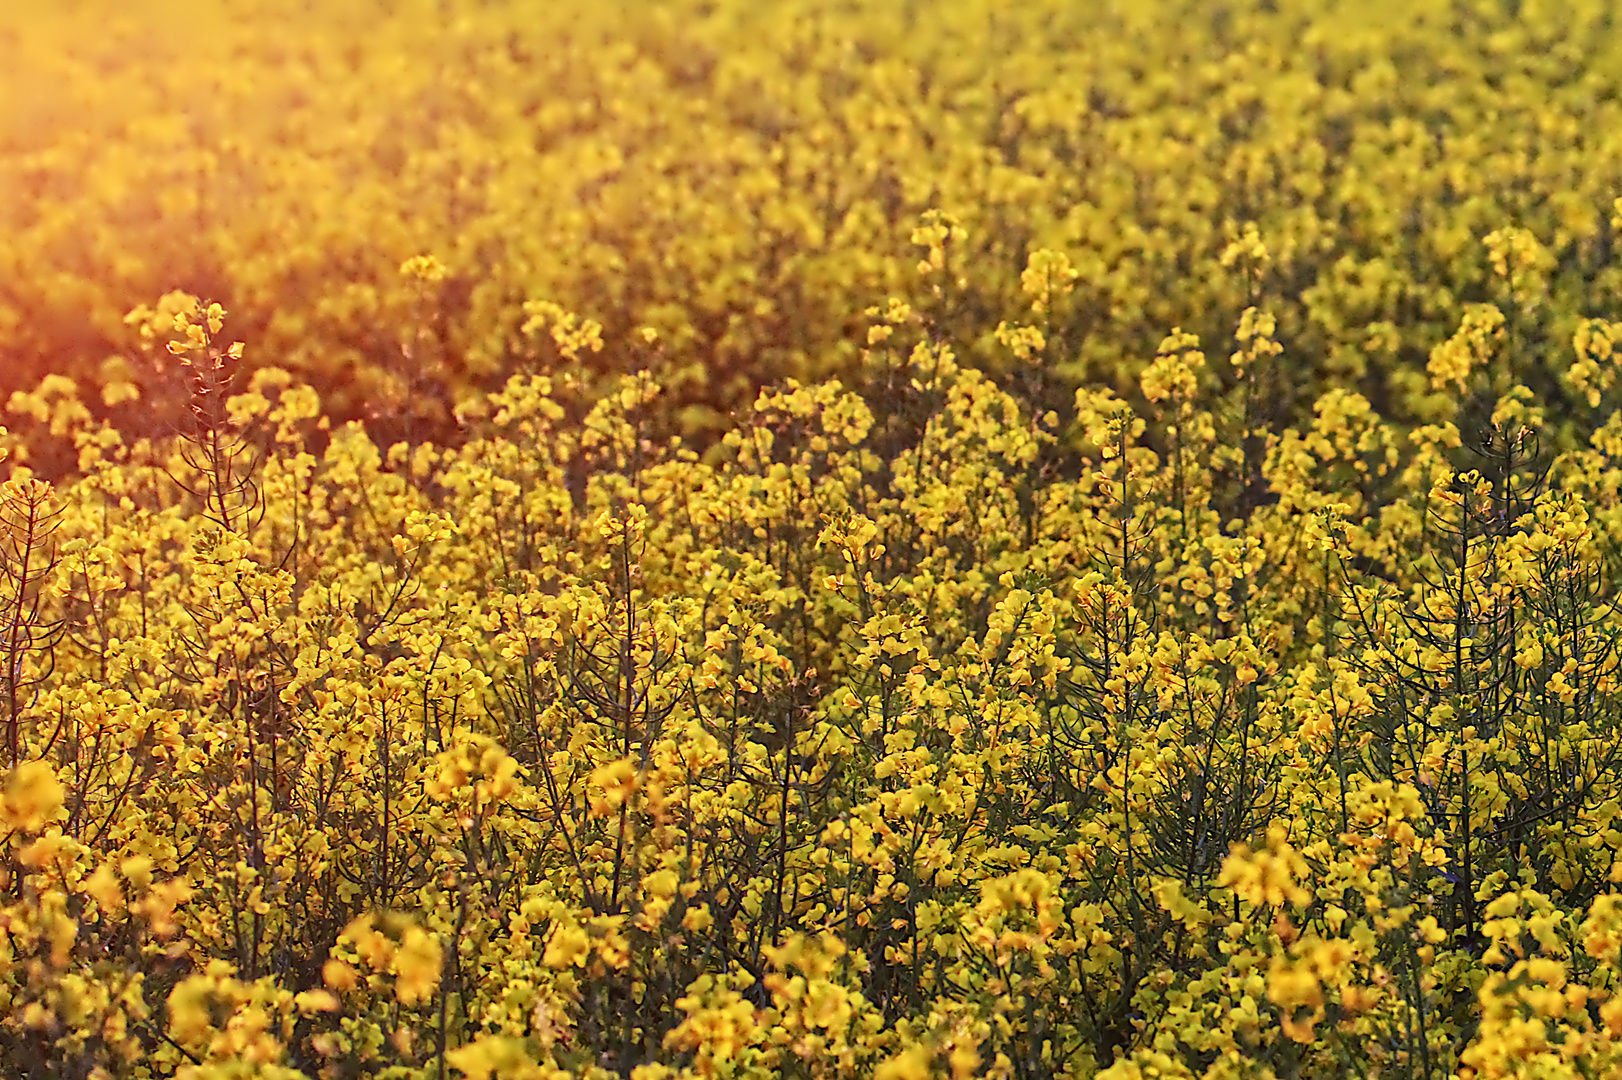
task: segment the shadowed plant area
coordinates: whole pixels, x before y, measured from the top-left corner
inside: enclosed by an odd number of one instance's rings
[[[1622,1077],[1622,321],[1615,31],[1608,4],[835,3],[146,3],[0,14],[0,369],[7,386],[0,486],[0,1074],[35,1080],[976,1080]]]

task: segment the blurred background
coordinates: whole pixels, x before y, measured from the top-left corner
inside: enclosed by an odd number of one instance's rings
[[[93,406],[148,424],[168,373],[144,360],[124,315],[176,289],[223,303],[253,365],[280,365],[313,382],[336,417],[366,419],[381,438],[456,437],[455,404],[521,370],[574,369],[589,396],[624,372],[651,366],[666,384],[665,432],[708,445],[761,387],[786,377],[861,385],[867,308],[896,295],[927,311],[939,334],[1038,408],[1068,414],[1077,386],[1107,385],[1130,397],[1162,337],[1178,326],[1226,357],[1240,312],[1252,303],[1276,313],[1284,358],[1269,396],[1278,424],[1304,416],[1326,386],[1354,387],[1390,418],[1420,423],[1451,407],[1427,385],[1423,364],[1473,301],[1497,301],[1525,312],[1516,329],[1523,380],[1554,403],[1576,322],[1618,307],[1608,214],[1622,183],[1618,37],[1611,3],[1412,0],[1089,1],[609,0],[80,0],[0,10],[0,400],[51,372],[72,377]],[[1033,250],[1061,251],[1079,272],[1075,289],[1049,310],[1039,373],[998,341],[997,325],[1030,317],[1019,279]],[[550,301],[603,325],[603,350],[567,362],[546,335],[522,332],[525,300]],[[1500,297],[1481,238],[1511,225],[1538,242],[1532,294]],[[922,278],[911,233],[929,209],[955,214],[966,234],[941,282]],[[1263,280],[1221,266],[1219,253],[1252,222],[1272,257]],[[435,281],[400,273],[419,254],[444,265]]]

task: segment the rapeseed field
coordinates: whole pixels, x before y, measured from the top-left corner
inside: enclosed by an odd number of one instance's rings
[[[1609,0],[936,0],[60,0],[0,9],[0,1075],[43,1080],[697,1080],[1622,1078],[1622,233],[1622,27]]]

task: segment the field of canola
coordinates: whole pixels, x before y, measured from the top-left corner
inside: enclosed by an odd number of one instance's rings
[[[34,1080],[493,1080],[1622,1078],[1622,320],[1622,29],[1608,0],[1098,0],[594,0],[66,0],[0,9],[0,704],[0,1074]]]

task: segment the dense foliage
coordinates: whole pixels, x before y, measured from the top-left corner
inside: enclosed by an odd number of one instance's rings
[[[1552,403],[1562,399],[1558,353],[1580,319],[1613,310],[1620,292],[1604,216],[1622,180],[1622,45],[1611,0],[1058,0],[847,3],[839,0],[554,0],[543,15],[520,0],[139,0],[7,5],[0,18],[0,379],[26,390],[49,368],[87,381],[130,346],[119,315],[176,287],[224,302],[256,356],[307,379],[340,417],[448,434],[454,404],[528,363],[550,370],[562,358],[524,329],[524,301],[549,300],[602,322],[614,342],[643,324],[661,331],[667,407],[659,426],[709,445],[764,384],[852,377],[861,310],[911,281],[910,232],[921,212],[946,208],[968,228],[952,307],[932,314],[975,363],[1042,412],[1061,411],[1083,384],[1134,393],[1139,369],[1173,325],[1216,341],[1246,297],[1218,267],[1220,252],[1254,220],[1275,254],[1267,287],[1292,373],[1267,395],[1267,411],[1299,424],[1325,389],[1354,387],[1393,420],[1432,422],[1442,405],[1424,382],[1425,359],[1474,302],[1505,302],[1478,255],[1481,236],[1510,223],[1537,237],[1550,295],[1526,339],[1527,383]],[[1078,286],[1050,311],[1050,383],[1024,388],[995,337],[1030,253],[1043,247],[1068,253]],[[403,259],[431,252],[448,272],[429,288],[395,274]],[[616,352],[591,364],[595,393],[641,366]]]
[[[571,4],[555,26],[517,2],[238,3],[83,29],[83,1],[1,36],[0,370],[50,364],[7,398],[0,497],[0,1073],[35,1078],[667,1078],[1622,1077],[1622,338],[1612,17],[1606,4],[1373,4],[773,3]]]
[[[1232,399],[1206,399],[1198,341],[1174,332],[1143,373],[1144,418],[1104,389],[1077,393],[1078,478],[1045,468],[1058,418],[1028,415],[904,300],[871,308],[866,364],[885,413],[835,382],[765,391],[716,464],[646,433],[661,387],[636,375],[579,418],[548,376],[519,375],[470,415],[464,445],[375,444],[358,423],[331,430],[314,391],[269,368],[241,387],[222,307],[175,295],[130,316],[150,352],[185,378],[177,439],[128,439],[89,412],[59,376],[9,403],[34,444],[71,443],[82,478],[54,489],[18,466],[2,491],[0,687],[7,759],[2,1055],[14,1076],[606,1076],[990,1076],[1592,1074],[1620,1071],[1622,729],[1615,583],[1622,453],[1611,322],[1584,324],[1564,381],[1605,419],[1581,449],[1541,453],[1542,408],[1516,376],[1519,314],[1480,306],[1428,361],[1432,386],[1464,403],[1457,417],[1404,434],[1346,389],[1321,396],[1311,425],[1268,434],[1253,427],[1255,389],[1286,362],[1263,309],[1240,314]],[[1065,258],[1045,252],[1023,279],[1037,320],[1072,282]],[[962,229],[936,214],[917,229],[924,281],[938,278]],[[1224,252],[1235,277],[1259,279],[1271,257],[1254,233]],[[589,355],[598,328],[552,311],[553,344]],[[1535,299],[1532,272],[1506,260],[1502,273]]]

